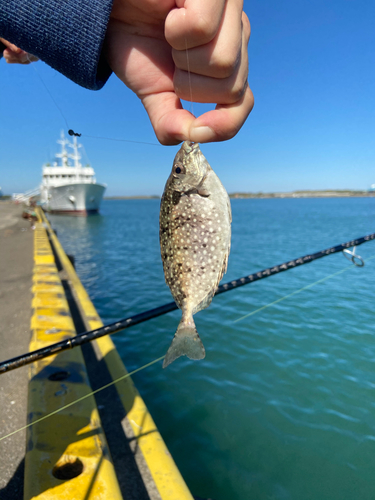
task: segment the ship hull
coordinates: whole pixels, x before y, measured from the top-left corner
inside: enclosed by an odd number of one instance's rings
[[[105,185],[94,183],[72,183],[59,186],[43,186],[41,200],[43,209],[51,213],[78,216],[85,216],[98,213],[105,189]]]

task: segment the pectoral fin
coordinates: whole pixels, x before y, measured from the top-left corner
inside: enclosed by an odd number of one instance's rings
[[[197,191],[198,194],[203,197],[209,197],[210,195],[209,191],[207,189],[203,188],[198,188]]]

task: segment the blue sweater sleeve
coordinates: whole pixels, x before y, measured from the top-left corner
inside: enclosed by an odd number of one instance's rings
[[[98,90],[104,85],[112,72],[101,53],[113,0],[0,0],[0,36],[26,51],[35,55],[52,67],[76,83],[89,89]]]

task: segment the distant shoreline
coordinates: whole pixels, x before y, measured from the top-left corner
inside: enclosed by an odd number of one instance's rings
[[[157,195],[149,196],[145,196],[139,195],[141,196],[113,196],[105,197],[102,199],[107,200],[124,200],[143,199],[160,199],[161,197]]]
[[[326,198],[349,197],[375,197],[375,191],[361,191],[339,190],[302,190],[298,191],[288,192],[264,193],[262,192],[254,193],[229,193],[230,198],[301,198]]]
[[[244,199],[248,198],[255,199],[286,198],[327,198],[350,197],[375,197],[375,191],[361,191],[339,190],[302,190],[298,191],[288,192],[264,193],[262,192],[254,193],[245,193],[237,192],[228,194],[231,199]],[[148,199],[160,199],[161,197],[157,195],[151,196],[112,196],[103,198],[106,200],[125,200]]]

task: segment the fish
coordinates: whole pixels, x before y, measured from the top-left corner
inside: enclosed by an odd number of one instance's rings
[[[202,153],[198,143],[185,141],[175,156],[171,173],[166,183],[160,205],[160,246],[165,280],[177,305],[182,311],[181,320],[163,362],[163,369],[179,357],[185,355],[191,359],[197,360],[205,358],[205,349],[195,326],[193,315],[210,305],[219,283],[227,269],[231,243],[231,225],[232,219],[230,201],[226,190]]]

